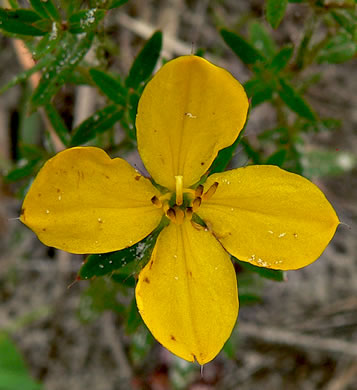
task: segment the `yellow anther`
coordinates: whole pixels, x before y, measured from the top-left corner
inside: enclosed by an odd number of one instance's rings
[[[183,202],[183,176],[175,176],[176,184],[176,204],[180,206]]]
[[[183,210],[176,205],[175,204],[174,208],[176,219],[176,224],[182,224],[184,220],[185,214]]]
[[[162,207],[162,203],[160,199],[155,195],[155,197],[154,195],[151,199],[151,201],[156,207],[160,208]]]
[[[219,183],[218,182],[214,182],[208,190],[202,195],[202,199],[205,200],[209,200],[214,194],[215,193]]]
[[[196,197],[193,202],[192,205],[192,209],[194,213],[200,206],[202,201],[200,197]]]
[[[185,212],[186,219],[187,217],[190,221],[192,219],[193,211],[192,207],[187,207],[185,211]]]
[[[201,197],[204,189],[203,185],[200,184],[200,186],[199,184],[195,190],[195,196],[197,197]]]

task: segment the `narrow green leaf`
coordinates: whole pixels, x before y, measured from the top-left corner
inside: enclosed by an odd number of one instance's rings
[[[60,22],[61,18],[58,10],[52,0],[30,0],[31,5],[36,12],[40,15],[45,18],[49,18],[55,21]]]
[[[256,273],[260,275],[262,277],[280,282],[285,280],[285,276],[284,272],[280,270],[276,270],[262,267],[255,266],[247,262],[241,261],[233,257],[232,257],[234,261],[238,262],[238,263],[242,268],[242,269],[247,271]]]
[[[69,19],[68,18],[69,31],[74,34],[79,34],[88,31],[94,30],[97,26],[100,21],[105,17],[106,11],[102,9],[94,8],[85,10],[81,10],[71,15]]]
[[[337,23],[349,33],[353,37],[355,36],[357,29],[357,9],[353,10],[345,10],[341,9],[343,10],[332,10],[330,13],[331,15]]]
[[[78,40],[74,39],[72,35],[68,34],[62,39],[54,61],[45,68],[40,82],[33,94],[31,100],[31,110],[35,110],[37,106],[44,105],[48,103],[57,92],[60,87],[65,83],[73,70],[76,66],[83,58],[90,48],[94,37],[93,32],[85,35],[83,39]]]
[[[287,152],[287,150],[285,149],[281,149],[269,156],[265,163],[267,165],[275,165],[281,167],[282,167],[283,164],[286,158]]]
[[[149,261],[150,257],[158,236],[161,231],[166,224],[164,220],[152,233],[141,241],[132,246],[119,251],[102,254],[94,254],[87,257],[86,261],[79,271],[78,276],[82,279],[89,279],[95,276],[101,276],[111,274],[116,271],[120,271],[120,269],[126,266],[126,265],[135,261],[138,266],[138,270],[140,269],[140,265],[142,266]]]
[[[3,331],[0,334],[0,388],[4,390],[17,390],[21,389],[28,390],[39,390],[42,386],[34,381],[31,377],[22,357],[13,343],[7,335]]]
[[[288,45],[286,46],[285,46],[276,54],[272,60],[271,64],[269,65],[269,69],[274,72],[278,73],[279,72],[286,67],[290,60],[294,51],[294,47],[292,45]]]
[[[44,106],[45,111],[49,120],[50,120],[52,126],[58,136],[64,145],[67,146],[69,145],[70,135],[68,129],[60,116],[54,106],[50,103]]]
[[[35,12],[36,12],[43,18],[48,18],[49,15],[48,14],[44,5],[46,3],[41,0],[29,0],[31,5]]]
[[[59,41],[60,40],[61,40],[63,35],[63,31],[59,29],[56,23],[52,22],[51,32],[48,33],[40,40],[35,48],[32,53],[34,57],[35,60],[39,60],[43,56],[51,54],[51,56],[54,60],[54,55],[52,55],[52,53],[58,45]]]
[[[34,174],[42,161],[42,159],[40,158],[34,158],[34,159],[27,161],[26,161],[23,166],[23,161],[21,161],[21,166],[17,166],[8,173],[4,178],[6,182],[15,182],[21,180]]]
[[[47,31],[41,29],[34,26],[35,23],[42,19],[36,12],[26,9],[21,9],[11,10],[0,8],[0,28],[10,33],[33,36],[38,36],[45,35]]]
[[[73,130],[73,134],[70,143],[71,146],[77,146],[85,143],[96,137],[97,134],[100,134],[108,130],[113,127],[116,122],[120,120],[124,112],[121,108],[119,111],[117,105],[109,105],[104,108],[99,110],[93,115],[84,121],[78,126]]]
[[[326,44],[321,50],[317,58],[317,63],[329,63],[333,64],[342,63],[347,61],[351,59],[356,55],[357,51],[357,43],[352,39],[345,33],[341,33],[330,38]]]
[[[271,100],[274,90],[273,85],[265,83],[267,82],[257,77],[251,79],[244,84],[244,88],[246,92],[248,97],[251,98],[251,104],[253,108],[266,101]]]
[[[112,0],[112,2],[110,6],[109,5],[109,9],[117,8],[123,5],[129,1],[127,0]]]
[[[279,26],[280,23],[284,16],[286,8],[288,1],[286,0],[267,0],[266,5],[266,18],[270,25],[275,29]]]
[[[251,41],[256,49],[262,53],[267,58],[273,57],[276,51],[276,46],[275,42],[266,29],[262,24],[257,22],[250,23],[250,35]]]
[[[259,61],[263,61],[264,59],[263,55],[253,46],[249,43],[243,38],[237,34],[233,32],[229,31],[225,29],[221,29],[220,33],[226,43],[233,51],[246,65],[250,65],[254,64]]]
[[[22,72],[17,75],[0,89],[0,94],[4,93],[5,92],[9,89],[18,84],[25,81],[33,74],[47,66],[53,59],[53,55],[49,55],[45,57],[44,57],[39,61],[31,68],[27,70]]]
[[[156,31],[146,43],[137,56],[134,61],[132,65],[125,83],[127,87],[137,89],[141,83],[145,82],[151,75],[156,65],[159,58],[162,46],[162,31]]]
[[[102,71],[94,68],[92,68],[89,72],[94,82],[107,97],[115,103],[121,105],[126,106],[126,101],[127,89],[123,87],[121,83],[117,79]]]
[[[289,108],[300,116],[313,121],[317,119],[316,115],[305,100],[303,98],[286,80],[280,79],[280,87],[278,91],[280,97]]]

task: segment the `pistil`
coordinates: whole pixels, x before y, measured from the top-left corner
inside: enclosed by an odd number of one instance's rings
[[[176,205],[180,206],[183,202],[183,176],[175,176],[176,184]]]

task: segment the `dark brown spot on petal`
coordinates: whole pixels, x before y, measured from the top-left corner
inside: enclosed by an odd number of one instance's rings
[[[62,191],[59,189],[57,189],[57,193],[60,193]]]
[[[153,265],[153,260],[152,260],[149,265],[149,266],[150,271]]]
[[[206,163],[203,162],[201,162],[201,166],[202,166]]]
[[[170,335],[170,339],[173,341],[176,341],[176,339],[174,335]]]
[[[48,230],[46,228],[42,228],[42,231],[45,232]]]
[[[196,354],[191,353],[192,357],[193,357],[194,361],[197,361],[197,359],[195,355]]]
[[[22,215],[20,216],[24,215],[25,211],[25,208],[22,208],[21,211],[20,215]]]
[[[40,193],[38,193],[38,197],[41,197],[43,195]]]
[[[139,179],[143,176],[140,175],[136,175],[135,178],[136,181],[141,180]]]
[[[150,281],[146,276],[143,280],[143,282],[148,283],[149,285]]]
[[[191,278],[192,276],[192,271],[188,270],[190,271],[187,271],[187,273]]]
[[[105,174],[105,176],[108,180],[109,179],[111,178],[109,176]]]

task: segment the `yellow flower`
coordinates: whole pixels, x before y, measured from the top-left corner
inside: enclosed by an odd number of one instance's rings
[[[139,102],[136,124],[139,153],[148,171],[157,184],[166,189],[161,192],[153,184],[120,158],[111,159],[103,150],[92,147],[77,147],[63,151],[48,161],[40,171],[24,201],[21,221],[33,230],[44,244],[74,253],[103,253],[122,249],[138,242],[152,232],[165,214],[171,222],[160,233],[150,260],[140,273],[136,289],[137,304],[142,318],[156,339],[173,353],[186,360],[207,363],[217,355],[230,335],[238,315],[238,299],[236,275],[228,252],[241,260],[260,266],[285,270],[304,267],[318,258],[333,236],[339,221],[333,209],[320,190],[306,179],[273,166],[250,166],[212,175],[201,185],[197,185],[221,149],[231,145],[236,139],[246,120],[248,101],[242,86],[226,71],[197,56],[184,56],[167,63],[147,85]],[[205,223],[205,228],[191,219],[194,213]]]

